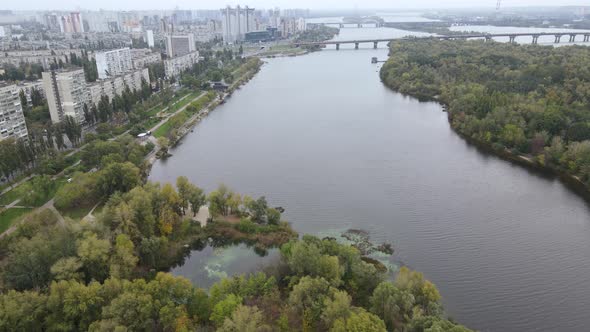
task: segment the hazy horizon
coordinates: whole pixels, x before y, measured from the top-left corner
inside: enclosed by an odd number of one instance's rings
[[[405,10],[452,9],[492,9],[496,7],[496,0],[486,0],[473,5],[473,1],[465,0],[451,0],[444,2],[429,0],[419,0],[411,2],[375,0],[365,0],[360,3],[356,0],[300,0],[296,1],[290,0],[266,0],[232,1],[222,2],[214,0],[202,0],[197,3],[189,0],[180,0],[169,2],[165,2],[153,0],[132,0],[128,1],[104,0],[99,2],[68,0],[47,1],[43,0],[32,0],[25,2],[16,2],[9,4],[14,7],[3,9],[17,11],[73,10],[172,10],[177,8],[190,10],[207,9],[218,9],[226,6],[245,5],[256,8],[302,8],[316,10],[348,10],[352,9],[373,10]],[[556,5],[554,1],[546,0],[503,0],[501,5],[505,8],[514,7],[553,7],[576,6],[590,6],[589,2],[582,0],[570,0]]]

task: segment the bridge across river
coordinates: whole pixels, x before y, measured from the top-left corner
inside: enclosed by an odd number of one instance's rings
[[[309,46],[317,46],[336,45],[336,49],[339,50],[341,44],[354,44],[356,49],[358,49],[360,44],[369,43],[373,43],[374,48],[376,49],[379,43],[386,42],[388,43],[392,41],[399,40],[433,39],[443,40],[460,39],[484,39],[487,41],[497,37],[508,37],[510,42],[514,43],[517,37],[532,37],[532,44],[537,44],[539,36],[554,36],[555,40],[554,43],[560,43],[563,36],[569,37],[569,43],[575,42],[577,35],[583,36],[583,42],[590,42],[590,31],[582,32],[577,31],[575,32],[545,32],[523,33],[519,33],[469,34],[445,35],[436,35],[424,37],[411,37],[397,38],[375,39],[351,40],[335,40],[316,42],[309,42],[293,43],[296,47]]]

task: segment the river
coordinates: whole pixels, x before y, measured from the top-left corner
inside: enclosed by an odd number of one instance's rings
[[[586,202],[556,179],[545,177],[477,150],[451,130],[442,107],[435,103],[424,103],[391,91],[381,84],[378,74],[379,65],[371,64],[371,57],[387,58],[387,48],[373,50],[371,45],[362,45],[360,50],[330,49],[300,57],[269,59],[258,75],[197,126],[172,153],[173,158],[155,163],[150,177],[152,181],[171,182],[183,174],[209,192],[222,182],[239,192],[256,196],[265,195],[272,206],[286,207],[284,216],[301,233],[319,234],[353,227],[370,231],[374,242],[392,242],[397,251],[393,259],[421,271],[439,287],[448,314],[469,327],[485,331],[581,331],[590,326],[588,307],[590,296],[590,210]],[[200,271],[211,266],[225,266],[228,274],[255,269],[261,260],[241,260],[233,249],[216,252],[210,249],[193,254],[175,273],[189,277],[200,287],[208,284]],[[400,36],[410,33],[391,29],[343,29],[339,38],[385,34]]]

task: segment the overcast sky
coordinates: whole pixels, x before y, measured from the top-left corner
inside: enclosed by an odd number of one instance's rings
[[[92,1],[86,0],[27,0],[23,1],[13,0],[1,0],[0,9],[24,10],[79,9],[131,10],[152,9],[173,9],[177,6],[182,9],[217,9],[225,6],[238,4],[261,8],[271,8],[275,7],[286,8],[333,9],[349,9],[398,8],[408,9],[415,8],[419,9],[436,8],[495,8],[497,0],[449,0],[445,1],[435,0],[416,0],[412,1],[402,0],[254,0],[234,1],[212,0],[96,0]],[[522,6],[554,6],[577,5],[590,5],[590,0],[503,0],[501,4],[505,7]]]

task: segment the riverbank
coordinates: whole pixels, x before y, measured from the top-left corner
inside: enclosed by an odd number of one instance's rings
[[[452,125],[452,115],[447,110],[449,106],[436,96],[431,96],[407,94],[401,92],[383,82],[384,85],[394,91],[410,97],[415,98],[422,102],[435,102],[441,105],[447,114],[447,118],[451,129],[469,144],[475,147],[481,152],[494,155],[504,160],[536,172],[542,175],[559,178],[566,186],[590,203],[590,189],[578,176],[570,174],[550,165],[543,165],[531,155],[521,154],[515,152],[508,149],[498,149],[491,144],[466,135]]]
[[[584,101],[571,94],[570,87],[577,79],[577,73],[552,64],[546,66],[555,71],[529,76],[528,72],[546,59],[549,53],[557,62],[588,53],[588,49],[580,48],[565,49],[467,41],[415,41],[392,43],[390,52],[396,54],[381,69],[380,76],[383,84],[395,91],[417,98],[421,101],[434,101],[442,105],[447,112],[447,119],[452,129],[472,145],[501,158],[544,174],[557,177],[586,200],[590,202],[590,180],[587,155],[590,151],[590,128],[587,124],[588,117],[583,110]],[[509,69],[504,65],[508,57],[514,64]],[[468,69],[464,67],[465,60],[471,64]]]
[[[208,100],[208,104],[194,114],[179,128],[176,139],[171,142],[171,146],[176,146],[191,130],[220,105],[224,103],[226,99],[231,97],[232,94],[242,86],[248,83],[259,71],[263,64],[262,60],[258,59],[250,64],[245,64],[245,71],[230,85],[226,91],[214,98],[209,98],[213,100]],[[239,73],[240,69],[235,71]]]

